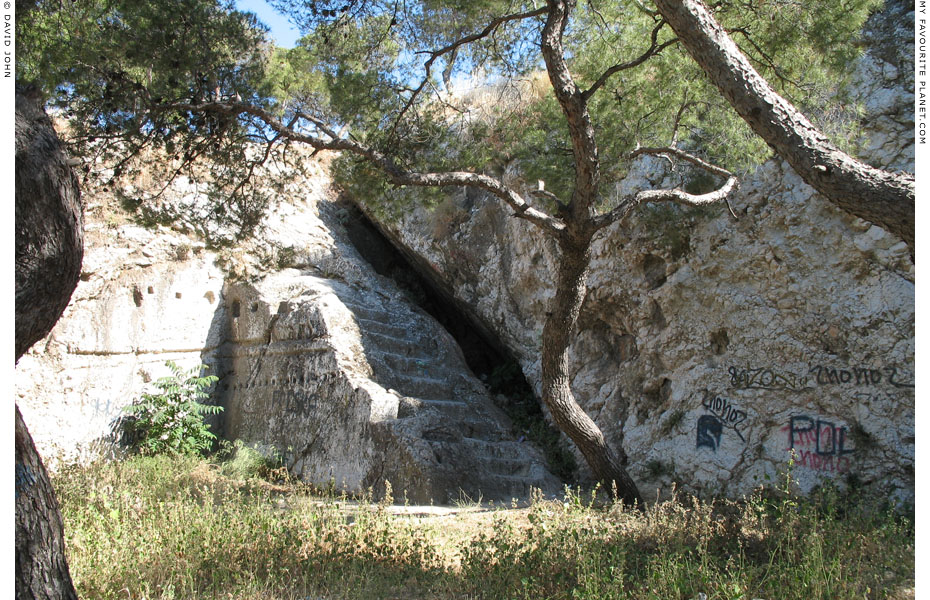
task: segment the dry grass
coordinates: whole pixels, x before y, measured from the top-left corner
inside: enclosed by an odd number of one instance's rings
[[[913,598],[914,520],[857,499],[828,491],[812,502],[781,493],[760,494],[741,502],[706,502],[687,497],[657,504],[642,513],[570,493],[562,503],[535,499],[528,508],[487,509],[476,505],[448,509],[393,506],[386,502],[321,495],[295,482],[269,482],[243,473],[241,466],[155,457],[62,470],[56,481],[66,527],[70,564],[81,597],[106,599],[231,598],[630,598],[728,599]]]

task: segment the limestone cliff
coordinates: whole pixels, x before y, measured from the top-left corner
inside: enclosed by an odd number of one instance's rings
[[[690,210],[667,206],[639,208],[626,224],[609,229],[595,241],[586,302],[572,352],[574,393],[611,442],[628,453],[631,472],[647,498],[675,483],[693,490],[738,495],[779,476],[794,455],[793,475],[804,492],[829,479],[840,484],[866,484],[905,500],[914,496],[914,272],[905,244],[876,226],[847,215],[822,199],[781,161],[773,159],[744,178],[739,193],[730,200],[735,216],[724,207]],[[394,223],[381,223],[389,235],[418,259],[423,271],[440,281],[518,355],[528,378],[539,388],[541,328],[554,285],[556,248],[531,224],[511,217],[496,199],[469,192],[450,194],[438,210],[411,210]],[[874,165],[913,170],[912,56],[906,51],[914,7],[892,2],[870,25],[871,50],[858,64],[854,88],[866,107],[864,154]],[[617,184],[619,192],[677,184],[677,174],[664,160],[649,158],[637,163],[631,175]]]
[[[110,451],[120,412],[172,359],[186,366],[205,362],[220,376],[216,396],[226,409],[216,426],[225,435],[275,450],[306,481],[357,491],[389,481],[412,500],[450,501],[461,491],[488,499],[525,495],[532,484],[553,492],[558,486],[535,448],[524,442],[467,367],[454,341],[391,282],[375,273],[351,245],[343,224],[351,217],[328,194],[325,165],[311,165],[312,177],[290,180],[287,199],[267,215],[259,243],[218,254],[187,235],[127,223],[90,200],[84,270],[72,303],[49,337],[21,359],[17,372],[17,400],[44,456],[72,458]],[[794,455],[793,475],[804,492],[827,480],[870,486],[904,500],[914,497],[914,270],[904,243],[822,200],[780,161],[771,160],[746,177],[731,206],[697,210],[643,206],[623,225],[606,230],[595,242],[587,299],[572,352],[574,393],[614,446],[625,448],[631,472],[647,498],[675,483],[693,490],[738,495],[779,476]],[[553,290],[555,246],[525,221],[511,218],[497,201],[469,191],[450,194],[438,210],[415,209],[384,229],[411,259],[518,358],[529,381],[539,387],[540,330]],[[856,86],[868,112],[864,157],[875,165],[913,169],[912,57],[902,49],[913,7],[894,1],[883,19],[873,22],[871,53],[858,65]],[[643,158],[616,190],[675,183],[679,174],[660,159]],[[196,226],[197,206],[176,212]],[[195,190],[177,189],[177,198],[196,197]]]
[[[528,496],[532,486],[555,494],[561,483],[548,472],[540,452],[521,437],[465,363],[457,343],[432,318],[416,307],[392,281],[378,275],[353,248],[342,225],[348,214],[331,199],[325,167],[313,163],[310,179],[294,180],[286,203],[276,205],[264,221],[261,238],[233,251],[217,253],[181,233],[119,222],[110,209],[93,202],[88,211],[88,246],[81,281],[63,318],[45,341],[21,360],[17,373],[17,396],[27,420],[34,424],[39,452],[54,461],[84,460],[116,451],[122,408],[140,396],[147,382],[166,374],[165,361],[172,359],[184,367],[206,363],[219,378],[213,397],[226,408],[214,426],[222,434],[280,455],[293,473],[310,483],[360,493],[371,487],[378,494],[390,480],[395,494],[415,502],[450,502],[461,497],[503,500]]]

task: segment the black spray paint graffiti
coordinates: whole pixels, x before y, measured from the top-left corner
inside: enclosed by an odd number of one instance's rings
[[[745,421],[748,415],[743,411],[738,409],[728,400],[705,392],[702,402],[702,406],[709,411],[720,420],[722,424],[734,430],[743,442],[747,441],[738,428]]]
[[[879,369],[860,367],[839,368],[815,365],[809,368],[809,373],[814,375],[814,382],[819,385],[853,384],[863,386],[885,383],[898,388],[914,387],[913,381],[906,381],[907,377],[895,366]],[[754,389],[800,391],[808,388],[809,378],[791,373],[781,373],[772,368],[741,368],[732,366],[728,368],[731,387],[738,389]]]
[[[698,419],[696,448],[706,447],[716,451],[719,447],[724,427],[733,430],[745,444],[746,439],[738,427],[747,419],[747,415],[744,411],[737,409],[729,400],[711,394],[705,391],[702,401],[702,405],[710,414],[703,415]]]
[[[809,373],[815,374],[815,380],[818,385],[854,384],[862,386],[880,384],[884,381],[892,386],[900,388],[909,387],[914,387],[914,383],[902,381],[903,376],[899,372],[898,367],[885,367],[881,370],[872,368],[854,367],[846,369],[838,369],[834,367],[828,367],[821,365],[811,366]]]
[[[771,368],[739,368],[731,365],[728,370],[731,378],[730,382],[732,387],[738,389],[755,389],[801,391],[807,387],[808,379],[791,373],[780,373]]]
[[[780,429],[788,433],[788,446],[786,450],[795,454],[797,458],[797,465],[817,470],[844,473],[849,471],[851,461],[847,455],[854,453],[855,448],[847,446],[851,441],[848,436],[848,428],[819,418],[815,419],[805,415],[791,416],[788,424]]]
[[[721,438],[723,425],[719,418],[713,415],[705,414],[698,419],[697,430],[697,439],[696,448],[706,447],[716,452],[719,446]]]

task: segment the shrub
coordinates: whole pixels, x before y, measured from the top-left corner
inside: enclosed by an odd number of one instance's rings
[[[267,447],[260,449],[258,445],[250,446],[238,439],[233,442],[221,441],[219,450],[213,458],[218,461],[221,474],[226,477],[239,480],[253,479],[257,478],[272,482],[291,483],[292,479],[285,466],[283,456],[275,448]]]
[[[199,402],[210,397],[207,390],[218,378],[214,376],[199,376],[208,366],[199,365],[186,372],[171,360],[166,362],[173,375],[157,380],[154,384],[156,391],[152,393],[144,393],[140,399],[124,409],[128,416],[124,425],[131,445],[137,448],[141,453],[152,455],[168,453],[186,455],[201,454],[211,448],[216,436],[209,431],[209,425],[203,421],[206,414],[218,414],[223,408]]]

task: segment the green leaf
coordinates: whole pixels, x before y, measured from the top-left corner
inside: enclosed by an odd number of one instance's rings
[[[205,365],[200,365],[186,372],[171,361],[165,364],[174,375],[156,380],[155,385],[162,393],[144,393],[136,403],[123,409],[129,418],[125,425],[130,433],[136,435],[136,448],[148,454],[172,453],[179,454],[195,454],[208,450],[216,436],[209,431],[209,426],[203,422],[203,415],[220,413],[223,409],[219,406],[200,403],[197,399],[209,399],[209,387],[219,379],[215,376],[198,376],[209,368]]]

